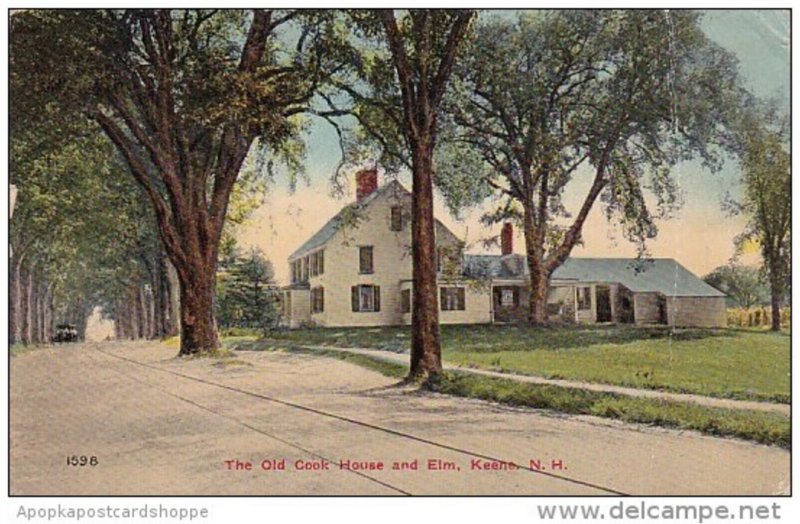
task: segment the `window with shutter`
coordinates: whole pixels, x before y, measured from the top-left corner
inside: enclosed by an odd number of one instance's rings
[[[359,285],[351,287],[351,300],[353,312],[380,312],[380,287],[371,285]]]

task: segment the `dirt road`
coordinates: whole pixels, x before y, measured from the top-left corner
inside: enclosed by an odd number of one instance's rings
[[[156,343],[102,343],[31,351],[11,359],[11,494],[260,495],[296,494],[401,495],[474,494],[540,495],[775,494],[788,492],[790,457],[787,451],[740,441],[545,412],[510,408],[483,402],[436,395],[396,386],[395,380],[334,359],[279,353],[241,353],[226,361],[207,359],[177,360],[175,350]],[[97,457],[97,465],[69,465],[72,456],[88,458]]]

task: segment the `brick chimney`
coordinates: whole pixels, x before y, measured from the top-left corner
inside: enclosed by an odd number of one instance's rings
[[[510,222],[506,222],[503,226],[501,232],[501,255],[508,255],[513,253],[513,226]]]
[[[356,173],[356,201],[360,202],[376,190],[378,186],[378,175],[376,167],[369,169],[364,169]]]

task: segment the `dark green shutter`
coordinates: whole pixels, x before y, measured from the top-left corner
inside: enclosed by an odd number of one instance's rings
[[[465,310],[465,288],[461,287],[458,288],[458,310]]]
[[[380,309],[380,286],[373,286],[374,292],[374,311],[379,313]]]
[[[359,286],[351,286],[351,294],[352,312],[359,312]]]
[[[514,305],[515,307],[519,307],[520,303],[520,287],[516,286],[512,288],[514,293],[513,295]]]

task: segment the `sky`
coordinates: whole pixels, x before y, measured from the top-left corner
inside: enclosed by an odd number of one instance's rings
[[[308,182],[300,182],[293,191],[284,180],[276,180],[262,204],[236,233],[240,247],[247,249],[253,247],[261,249],[274,264],[278,283],[288,283],[287,257],[340,209],[354,200],[353,174],[348,174],[348,191],[340,198],[332,197],[330,179],[341,157],[335,132],[326,123],[314,122],[307,137],[308,156],[306,162]],[[727,263],[734,253],[733,238],[743,230],[742,218],[727,216],[720,204],[728,193],[737,194],[739,171],[736,161],[730,160],[718,173],[712,173],[696,162],[687,162],[676,167],[673,173],[681,190],[683,206],[672,219],[658,222],[659,234],[648,245],[650,256],[674,258],[698,275],[705,275],[716,267]],[[788,109],[790,92],[790,44],[789,11],[718,10],[705,13],[702,26],[709,38],[736,54],[740,63],[740,73],[747,88],[760,97],[776,99]],[[595,205],[584,226],[584,244],[575,247],[571,256],[586,257],[636,257],[636,247],[625,240],[619,228],[609,223],[600,205]],[[478,221],[484,210],[480,208],[469,211],[456,218],[448,213],[441,198],[438,194],[434,211],[438,218],[466,243],[470,253],[493,253],[499,248],[485,248],[479,240],[499,234],[499,225],[488,229]],[[564,197],[568,210],[576,210],[590,182],[591,173],[583,171],[567,187]],[[523,253],[524,241],[518,230],[514,242],[515,252]],[[401,173],[398,178],[409,190],[411,186],[409,173]],[[752,257],[744,261],[756,262]],[[382,176],[380,183],[388,181]]]

